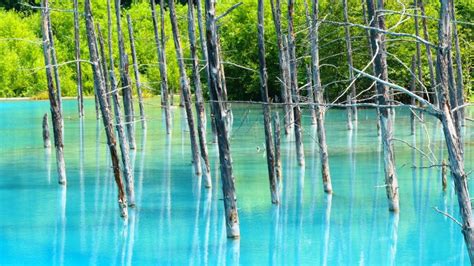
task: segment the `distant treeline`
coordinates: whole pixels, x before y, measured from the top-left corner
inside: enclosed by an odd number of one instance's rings
[[[21,1],[17,0],[2,0],[0,4],[0,97],[45,97],[47,92],[41,43],[40,14],[34,7],[40,5],[38,0]],[[240,0],[244,3],[219,21],[219,29],[225,67],[226,81],[230,100],[260,100],[257,45],[257,0]],[[125,14],[129,12],[134,22],[134,26],[137,54],[145,92],[149,95],[159,94],[159,71],[149,1],[145,0],[123,0],[123,24],[126,25]],[[319,30],[322,86],[326,86],[326,98],[332,99],[348,86],[348,73],[344,35],[344,28],[322,21]],[[72,1],[51,0],[51,5],[54,9],[51,14],[57,54],[61,64],[60,73],[63,96],[76,96],[74,52]],[[472,63],[474,59],[474,36],[473,32],[474,2],[470,0],[458,0],[456,4],[456,19],[461,22],[458,26],[462,55],[465,85],[468,94],[472,94]],[[402,64],[410,66],[411,58],[416,52],[414,39],[410,38],[387,36],[389,78],[399,84],[409,86],[411,77],[409,72]],[[280,87],[279,82],[278,49],[269,1],[266,1],[265,31],[267,64],[269,77],[269,94],[275,101],[279,96]],[[297,35],[298,73],[299,86],[303,88],[304,97],[307,80],[307,68],[310,64],[308,31],[303,0],[297,1],[295,22]],[[386,1],[386,10],[387,30],[414,34],[413,0]],[[361,69],[370,61],[366,31],[359,27],[351,27],[354,67]],[[168,12],[166,17],[168,73],[170,85],[175,94],[178,93],[179,77]],[[439,0],[424,0],[427,18],[430,42],[437,43],[437,38]],[[343,21],[342,1],[324,0],[320,2],[320,17],[327,21]],[[180,30],[185,50],[185,57],[189,58],[189,50],[186,15],[187,8],[181,5],[177,5]],[[349,0],[349,21],[355,24],[363,24],[362,0]],[[107,24],[106,0],[93,0],[95,20],[105,28]],[[86,95],[92,95],[93,87],[92,71],[88,64],[83,64],[84,70],[83,75],[84,87]],[[81,53],[83,59],[88,60],[88,56],[84,20],[80,21],[81,33]],[[423,77],[425,85],[429,85],[429,73],[424,44],[422,47]],[[218,2],[218,14],[222,14],[238,1],[223,0]],[[371,81],[361,77],[356,83],[359,92],[371,85]],[[286,1],[282,1],[283,26],[286,27]],[[117,36],[113,36],[114,47],[116,47]],[[128,42],[128,32],[124,30],[125,38]],[[79,1],[82,10],[84,1]],[[118,56],[117,48],[114,55]]]

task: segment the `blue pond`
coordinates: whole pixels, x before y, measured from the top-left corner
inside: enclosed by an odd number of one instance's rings
[[[407,264],[468,265],[469,261],[460,228],[449,219],[435,211],[434,206],[458,218],[458,206],[451,180],[446,193],[442,192],[440,168],[429,166],[446,158],[441,127],[432,118],[426,117],[424,126],[418,125],[414,137],[409,134],[408,110],[397,110],[395,132],[396,157],[400,190],[401,210],[399,216],[389,213],[383,183],[383,164],[373,110],[360,110],[357,128],[353,131],[346,130],[345,111],[330,109],[327,114],[327,133],[334,193],[331,197],[323,193],[315,128],[310,125],[309,111],[304,112],[304,138],[306,166],[303,170],[296,165],[294,142],[291,136],[282,138],[283,185],[281,206],[271,205],[265,156],[261,106],[232,104],[234,118],[231,135],[231,146],[235,173],[241,232],[241,240],[227,240],[225,232],[222,197],[216,144],[209,143],[213,189],[204,188],[199,177],[193,176],[188,132],[182,109],[173,107],[173,130],[171,136],[166,136],[159,101],[149,98],[145,104],[148,117],[148,128],[146,132],[136,123],[137,149],[130,155],[134,166],[137,207],[129,210],[129,219],[125,222],[118,216],[117,195],[102,123],[95,120],[93,99],[86,102],[86,117],[82,123],[78,118],[75,101],[65,99],[65,150],[68,184],[66,189],[58,186],[54,150],[45,150],[42,146],[41,127],[42,115],[50,110],[48,101],[0,101],[0,265],[17,264],[52,265],[143,265],[148,264],[171,265],[267,265],[376,265]],[[465,131],[467,172],[474,167],[474,141],[471,121]],[[407,144],[417,146],[423,153],[410,148]],[[210,125],[207,136],[211,139]]]

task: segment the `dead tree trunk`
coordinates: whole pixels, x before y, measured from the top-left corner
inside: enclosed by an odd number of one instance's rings
[[[275,152],[275,176],[277,184],[277,191],[279,198],[280,196],[281,186],[282,172],[281,151],[280,145],[281,141],[280,124],[279,113],[275,111],[275,114],[273,118],[274,140]]]
[[[113,102],[115,119],[115,126],[118,136],[120,146],[123,171],[128,199],[128,203],[131,207],[135,206],[134,175],[133,168],[131,165],[129,153],[129,147],[121,116],[121,110],[119,100],[119,95],[117,83],[114,68],[114,63],[112,45],[112,36],[108,35],[109,49],[109,59],[111,67],[109,72],[106,67],[102,67],[104,82],[108,73],[110,80],[110,85],[111,89],[110,92],[112,96],[112,102],[107,101],[110,111]],[[103,37],[100,29],[100,25],[97,25],[101,54],[106,54],[103,50]],[[103,61],[107,61],[106,57],[102,57]],[[109,100],[109,94],[106,99]],[[106,65],[102,62],[102,66]]]
[[[59,74],[59,68],[56,53],[52,28],[52,25],[50,16],[48,14],[48,31],[47,33],[49,37],[50,47],[50,52],[54,73],[54,77],[56,89],[56,94],[58,105],[59,110],[62,114],[62,99],[61,86]]]
[[[51,145],[49,128],[48,119],[47,113],[45,113],[43,117],[42,123],[43,135],[42,133],[43,137],[44,148],[50,148]]]
[[[210,164],[208,156],[207,142],[206,133],[206,129],[205,125],[206,121],[206,115],[202,90],[199,71],[199,65],[196,44],[196,34],[193,4],[193,0],[188,0],[188,31],[190,46],[192,65],[192,71],[193,81],[195,92],[195,106],[197,114],[197,128],[199,140],[201,157],[204,161],[205,167],[204,178],[205,176],[205,187],[208,188],[212,187],[212,183],[210,169]]]
[[[313,90],[316,94],[315,97],[316,105],[315,107],[317,115],[317,131],[320,154],[322,177],[324,189],[325,193],[332,193],[332,187],[329,164],[328,152],[326,140],[325,123],[325,108],[323,105],[323,96],[324,92],[321,83],[319,64],[319,37],[318,30],[319,0],[312,0],[312,27],[310,31],[311,47],[312,70],[313,76]]]
[[[201,0],[198,0],[196,5],[197,9],[197,19],[199,31],[201,48],[202,58],[202,59],[206,65],[208,62],[207,47],[205,33],[205,28],[203,25],[202,18],[203,16],[202,11]],[[213,143],[217,143],[217,135],[214,115],[213,117],[212,105],[210,105],[211,111],[211,127],[213,135]],[[206,76],[208,91],[210,91],[210,76],[209,69],[210,68],[206,67]]]
[[[129,38],[132,57],[133,66],[135,78],[135,82],[137,89],[137,93],[139,102],[140,116],[142,127],[142,129],[146,129],[146,123],[144,105],[143,100],[142,89],[140,80],[140,76],[138,66],[137,56],[136,53],[133,26],[130,14],[127,14],[127,21],[129,34]]]
[[[101,28],[99,24],[97,24],[97,31],[99,39],[99,44],[100,60],[102,71],[102,72],[105,76],[104,77],[105,87],[107,98],[107,102],[109,106],[111,105],[110,98],[110,89],[109,80],[106,74],[108,72],[107,59],[105,52],[105,48],[104,41]]]
[[[77,84],[77,95],[78,109],[79,117],[83,117],[84,116],[83,105],[83,98],[82,75],[82,71],[80,59],[81,59],[80,54],[80,38],[79,23],[79,19],[78,0],[74,0],[73,2],[74,14],[74,29],[75,51],[76,66]]]
[[[118,188],[118,201],[122,217],[127,217],[128,213],[127,206],[127,199],[125,193],[124,186],[121,178],[120,167],[114,132],[112,119],[106,99],[106,95],[103,77],[103,75],[98,57],[97,39],[94,30],[94,25],[91,8],[90,0],[86,0],[85,3],[86,29],[88,40],[90,59],[93,68],[94,82],[98,92],[99,97],[98,97],[104,124],[105,131],[107,136],[107,140],[110,151],[115,180]]]
[[[352,104],[356,102],[355,98],[356,96],[356,88],[354,80],[353,66],[352,49],[351,37],[350,28],[347,24],[344,28],[345,32],[345,37],[347,52],[347,61],[349,69],[349,80],[351,84],[351,93],[350,91],[351,99],[350,104]],[[343,0],[343,4],[344,22],[349,25],[348,8],[347,0]],[[351,111],[352,111],[351,117],[354,122],[357,122],[358,118],[357,112],[357,108],[355,105],[351,107]]]
[[[416,42],[416,62],[418,78],[420,81],[421,83],[423,80],[422,66],[421,59],[421,46],[420,42]],[[417,0],[414,1],[415,6],[414,11],[414,16],[415,32],[415,36],[419,37],[419,29],[418,14],[418,10],[417,5],[418,7]]]
[[[121,6],[121,0],[115,0],[115,9],[117,29],[118,41],[120,64],[120,70],[121,84],[123,99],[125,117],[125,121],[127,130],[127,135],[130,149],[135,149],[136,145],[135,138],[134,112],[132,94],[132,85],[129,74],[128,69],[128,60],[127,55],[125,51],[125,46],[123,34],[121,24],[121,16],[120,12]]]
[[[365,29],[368,42],[368,47],[369,57],[370,59],[374,57],[374,52],[372,48],[371,41],[371,35],[370,30],[366,28],[367,29]],[[363,15],[364,25],[370,26],[369,23],[369,19],[367,18],[366,5],[366,0],[362,0],[362,7]],[[380,111],[378,107],[376,107],[377,127],[377,135],[380,136],[381,134],[381,130],[380,121],[379,116],[380,118]],[[372,72],[375,76],[375,66],[376,65],[372,64]],[[374,88],[375,86],[374,93],[375,94],[377,94],[377,89],[375,85]],[[370,21],[376,18],[370,17]]]
[[[299,92],[297,76],[297,63],[296,52],[295,35],[293,22],[294,10],[294,0],[288,0],[288,41],[290,77],[290,81],[293,103],[294,125],[296,148],[297,157],[298,165],[304,166],[305,162],[304,155],[303,136],[302,131],[301,110],[299,104]]]
[[[191,148],[195,170],[196,175],[201,175],[201,161],[199,149],[197,142],[193,115],[191,103],[191,95],[189,83],[188,78],[186,72],[179,32],[175,8],[174,0],[169,0],[168,4],[170,12],[170,17],[173,35],[174,42],[179,69],[180,75],[180,85],[182,93],[182,98],[184,99],[184,103],[190,135]]]
[[[227,132],[227,124],[225,120],[225,114],[226,110],[222,102],[223,96],[222,80],[219,74],[220,62],[218,53],[218,41],[215,8],[216,0],[205,0],[205,4],[207,16],[206,36],[208,56],[208,66],[210,74],[210,90],[212,109],[215,115],[216,127],[218,138],[218,143],[221,174],[222,189],[224,197],[225,220],[228,238],[240,238],[239,220],[237,206],[237,199],[235,189],[229,140]]]
[[[51,51],[53,44],[50,40],[49,27],[49,0],[43,0],[42,3],[41,19],[43,46],[43,51],[46,68],[46,73],[48,89],[48,93],[50,104],[55,145],[58,179],[59,184],[66,185],[66,173],[63,148],[63,120],[61,111],[59,107],[59,98],[56,97],[56,92],[54,86],[52,72]]]
[[[414,93],[415,95],[416,87],[416,69],[417,63],[416,65],[417,60],[417,56],[413,56],[412,58],[411,67],[411,77],[412,75],[411,81],[410,88],[413,94]],[[415,135],[416,130],[415,117],[416,119],[415,115],[414,110],[410,110],[410,121],[411,135]],[[411,105],[414,106],[415,106],[416,102],[415,103],[415,98],[412,97],[411,100]]]
[[[311,64],[307,64],[309,65],[306,65],[307,86],[308,86],[307,101],[312,104],[310,105],[311,117],[311,124],[316,126],[317,122],[317,114],[314,103],[315,103],[315,99],[313,90],[312,71]],[[304,5],[306,21],[306,27],[307,25],[309,35],[311,34],[312,24],[312,22],[308,4],[307,0],[304,0]],[[307,48],[309,54],[311,54],[311,44],[310,42]]]
[[[161,18],[160,22],[161,40],[158,31],[158,24],[157,19],[155,2],[154,0],[150,0],[150,2],[154,32],[155,43],[156,43],[159,65],[161,84],[160,83],[161,89],[161,105],[164,111],[165,115],[165,120],[166,130],[167,134],[171,134],[171,124],[170,105],[169,101],[170,101],[168,86],[167,71],[166,63],[165,44],[164,16],[163,5],[163,0],[160,1],[160,12]]]
[[[285,134],[288,135],[292,126],[293,122],[293,110],[291,105],[291,95],[288,95],[289,87],[289,71],[288,66],[289,64],[287,56],[287,45],[284,44],[283,36],[281,28],[281,9],[280,0],[270,0],[271,6],[273,19],[277,40],[280,70],[281,96],[282,101],[284,104],[285,116],[284,114],[285,128]]]
[[[437,53],[437,75],[440,85],[438,90],[439,106],[441,110],[440,120],[442,124],[448,151],[449,164],[451,173],[454,183],[462,220],[462,231],[469,255],[471,263],[474,263],[474,221],[472,211],[471,200],[468,189],[467,178],[464,167],[464,161],[460,147],[459,138],[456,131],[452,112],[448,99],[449,83],[447,73],[448,73],[449,49],[451,49],[451,24],[449,10],[449,0],[440,0],[441,4],[438,38],[439,47]]]
[[[226,84],[226,80],[224,66],[224,62],[222,54],[220,38],[218,34],[217,44],[219,59],[221,65],[219,70],[220,70],[219,74],[220,74],[222,82],[222,87],[223,91],[222,92],[224,104],[224,108],[226,109],[225,116],[226,122],[228,126],[227,128],[228,130],[228,135],[232,129],[232,124],[233,116],[232,111],[228,102],[228,96]]]
[[[454,0],[450,1],[450,5],[453,27],[453,35],[455,47],[456,59],[456,90],[457,106],[462,106],[464,103],[464,91],[462,63],[461,57],[461,53],[458,34],[456,21],[455,16],[455,9]],[[461,134],[461,128],[464,123],[464,118],[465,114],[464,107],[455,112],[455,116],[456,126]],[[461,139],[462,135],[460,134],[459,136]],[[462,146],[462,140],[460,140],[461,144]]]
[[[275,151],[272,133],[271,122],[271,110],[269,104],[270,104],[268,94],[267,82],[268,78],[267,73],[265,55],[264,32],[264,5],[263,0],[258,0],[258,49],[259,59],[260,89],[262,97],[265,138],[266,151],[269,180],[271,196],[271,200],[273,204],[279,204],[278,182],[276,177],[275,168]]]
[[[431,88],[434,93],[434,102],[437,106],[438,101],[435,90],[436,82],[435,78],[434,67],[431,50],[431,46],[427,44],[426,45],[426,54],[428,62],[429,71],[430,79],[430,84]],[[423,0],[417,0],[420,10],[422,23],[424,40],[425,39],[428,43],[429,41],[429,35],[427,23],[427,20],[424,8]]]
[[[377,82],[378,104],[384,107],[379,107],[380,113],[379,117],[381,128],[381,134],[383,146],[385,175],[385,183],[388,202],[389,210],[395,212],[399,212],[399,203],[398,182],[395,170],[394,149],[392,140],[393,136],[392,113],[390,109],[386,107],[390,102],[390,91],[387,86],[380,82]],[[385,48],[385,39],[384,34],[376,30],[371,30],[371,45],[373,51],[378,51],[374,60],[375,68],[375,75],[386,82],[388,78],[386,57]],[[385,25],[384,16],[379,13],[378,18],[371,21],[371,27],[385,30]],[[375,9],[373,0],[367,0],[367,6],[369,17],[374,18]],[[383,10],[383,0],[378,0],[378,5],[377,10]]]

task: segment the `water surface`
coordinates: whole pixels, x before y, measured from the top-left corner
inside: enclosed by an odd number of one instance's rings
[[[352,132],[346,130],[345,111],[330,109],[327,114],[327,134],[334,193],[331,197],[323,193],[315,128],[310,125],[309,111],[304,113],[304,138],[306,166],[302,169],[296,165],[293,137],[282,138],[283,184],[282,204],[278,207],[271,205],[265,155],[261,110],[260,106],[232,104],[234,116],[231,145],[236,182],[241,231],[241,240],[234,241],[226,239],[216,144],[209,144],[213,184],[213,189],[205,189],[199,177],[193,176],[188,132],[183,111],[176,106],[173,110],[173,133],[167,138],[158,99],[148,99],[145,106],[148,118],[148,129],[145,133],[137,123],[137,150],[131,153],[135,171],[137,207],[129,211],[129,220],[125,223],[119,216],[116,187],[114,182],[102,123],[95,120],[93,101],[86,101],[86,119],[82,122],[78,119],[75,101],[65,99],[65,154],[68,184],[66,189],[57,184],[54,149],[49,151],[42,148],[41,125],[42,115],[50,109],[47,101],[28,101],[0,102],[0,264],[44,264],[48,265],[73,264],[78,265],[95,264],[108,265],[137,264],[222,265],[247,264],[366,265],[411,264],[466,265],[470,263],[459,226],[432,209],[437,207],[459,218],[457,203],[451,180],[446,194],[442,192],[440,168],[422,168],[432,164],[423,154],[408,147],[406,143],[417,146],[425,153],[440,160],[446,156],[441,128],[433,119],[427,118],[424,127],[419,126],[414,137],[409,134],[408,111],[397,111],[395,133],[397,138],[407,142],[396,141],[396,155],[400,192],[401,210],[399,216],[388,213],[383,177],[383,160],[380,151],[373,110],[360,110],[358,127]],[[466,169],[473,169],[473,131],[466,127]]]

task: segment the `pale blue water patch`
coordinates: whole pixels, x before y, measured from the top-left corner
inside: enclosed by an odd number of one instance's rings
[[[434,211],[434,206],[459,218],[456,198],[451,181],[446,193],[442,193],[440,168],[425,168],[432,164],[425,156],[407,146],[416,144],[428,157],[436,157],[437,163],[446,156],[441,128],[432,118],[426,117],[425,127],[419,127],[415,136],[409,135],[409,119],[407,110],[397,111],[395,128],[396,138],[404,141],[396,141],[397,171],[400,189],[401,211],[398,216],[388,213],[383,177],[383,158],[380,152],[374,110],[360,110],[357,130],[350,132],[346,130],[344,110],[328,110],[326,121],[334,195],[328,196],[323,193],[315,128],[310,125],[309,111],[304,113],[304,138],[306,165],[304,169],[297,167],[292,137],[282,139],[283,181],[282,203],[279,207],[271,206],[266,164],[261,109],[258,105],[232,105],[234,117],[231,136],[241,230],[241,239],[237,241],[227,240],[223,220],[223,206],[216,144],[209,143],[213,183],[213,189],[205,189],[193,174],[188,133],[183,111],[177,107],[173,108],[173,131],[171,137],[166,137],[158,99],[146,99],[148,129],[145,133],[137,122],[137,150],[131,154],[135,169],[137,208],[131,211],[127,224],[120,219],[116,202],[117,190],[114,182],[102,123],[95,120],[93,101],[86,101],[86,117],[82,124],[77,117],[76,101],[64,100],[65,124],[65,151],[68,181],[67,189],[57,186],[54,148],[49,153],[42,148],[41,127],[42,115],[50,109],[47,101],[0,102],[0,265],[27,264],[120,265],[124,264],[197,265],[250,264],[363,265],[410,264],[468,265],[469,260],[459,227],[446,217]],[[472,122],[465,129],[467,171],[473,169],[473,139]],[[212,138],[208,125],[208,140]]]

